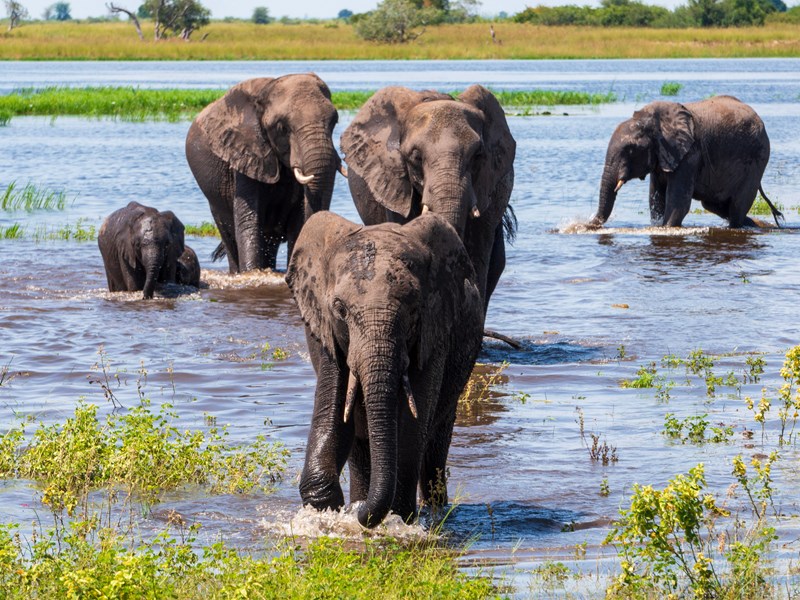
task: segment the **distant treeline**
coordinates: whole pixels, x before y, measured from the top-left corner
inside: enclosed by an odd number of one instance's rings
[[[602,0],[599,8],[578,5],[529,7],[511,18],[514,22],[556,26],[564,25],[615,27],[650,27],[673,28],[700,27],[732,27],[762,25],[767,21],[800,23],[800,5],[789,10],[783,0],[689,0],[687,4],[677,7],[673,10],[632,0]]]

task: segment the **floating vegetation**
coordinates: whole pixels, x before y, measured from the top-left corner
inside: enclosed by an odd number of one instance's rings
[[[16,181],[12,181],[0,198],[0,210],[11,211],[23,210],[29,212],[37,210],[64,210],[66,206],[66,193],[62,191],[56,191],[40,188],[30,182],[20,189]]]
[[[707,414],[689,416],[682,420],[678,419],[673,413],[666,413],[663,434],[673,440],[684,444],[688,442],[696,444],[709,443],[725,443],[731,441],[734,427],[722,424],[718,426],[710,425]],[[710,431],[709,437],[705,434]]]
[[[131,87],[47,87],[21,89],[0,97],[0,115],[6,115],[6,124],[12,116],[52,116],[110,117],[131,121],[158,120],[175,121],[192,118],[206,106],[221,97],[227,90],[221,89],[146,89]],[[601,94],[570,91],[532,90],[528,91],[506,91],[494,92],[502,106],[515,107],[566,105],[593,105],[616,101],[614,93]],[[375,91],[341,91],[332,93],[332,102],[340,110],[356,110],[373,95]]]
[[[23,229],[20,223],[15,223],[9,226],[4,226],[0,225],[0,239],[20,239],[23,235]]]
[[[205,221],[198,225],[186,225],[184,229],[185,235],[199,237],[215,237],[219,238],[220,236],[219,230],[215,224],[210,222]]]
[[[664,82],[661,87],[660,92],[662,96],[676,96],[680,91],[683,88],[683,84],[675,82]]]

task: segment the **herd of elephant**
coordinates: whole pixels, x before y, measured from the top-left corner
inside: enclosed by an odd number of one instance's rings
[[[472,371],[482,340],[485,311],[505,264],[505,243],[516,233],[516,219],[509,203],[514,181],[515,142],[497,98],[486,88],[473,84],[456,98],[436,92],[383,87],[366,102],[340,137],[347,169],[331,141],[338,116],[327,85],[313,73],[245,80],[204,109],[191,124],[186,141],[187,162],[208,202],[222,239],[213,258],[227,257],[230,273],[275,267],[279,244],[288,242],[286,281],[300,310],[317,383],[300,491],[304,504],[319,509],[339,509],[345,504],[339,477],[346,462],[350,468],[350,502],[360,501],[358,519],[363,526],[374,527],[391,511],[407,520],[416,516],[418,497],[428,506],[447,503],[446,464],[459,397]],[[618,190],[626,181],[650,175],[650,211],[653,225],[680,226],[693,198],[735,227],[756,225],[746,214],[755,200],[769,156],[769,141],[760,117],[747,105],[728,95],[693,103],[653,102],[616,127],[608,147],[597,212],[589,226],[601,227],[610,216]],[[157,283],[199,284],[200,270],[196,255],[184,242],[184,227],[174,214],[132,203],[108,216],[98,237],[110,291],[141,290],[150,299]],[[345,176],[364,227],[328,212],[337,170]],[[777,223],[782,214],[767,200]]]

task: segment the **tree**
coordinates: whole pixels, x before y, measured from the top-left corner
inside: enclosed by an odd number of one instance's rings
[[[721,26],[723,23],[725,15],[725,10],[722,3],[717,0],[688,0],[688,7],[697,25],[702,27]]]
[[[348,9],[343,9],[341,10],[340,10],[337,16],[338,19],[347,20],[354,15],[352,11]]]
[[[360,18],[354,26],[356,34],[365,40],[383,43],[405,43],[415,39],[424,33],[424,25],[440,22],[442,13],[435,8],[419,8],[415,5],[413,0],[383,0],[376,9]],[[422,31],[415,31],[418,27],[423,27]]]
[[[20,3],[15,0],[4,0],[4,4],[9,21],[8,31],[11,31],[15,27],[19,26],[20,22],[29,16],[28,11]]]
[[[147,15],[154,20],[154,39],[158,41],[175,35],[188,42],[192,33],[201,27],[208,24],[210,20],[210,11],[196,0],[146,0],[135,12],[112,4],[107,5],[111,12],[119,12],[127,14],[136,27],[141,39],[143,39],[139,22],[138,15]]]
[[[256,7],[253,12],[251,20],[257,24],[269,24],[273,20],[269,14],[269,11],[267,7]]]
[[[72,19],[70,12],[71,11],[70,4],[66,2],[58,2],[46,7],[46,8],[43,14],[45,20],[67,21]]]
[[[140,40],[144,41],[144,38],[139,20],[137,14],[123,7],[117,6],[112,2],[108,4],[105,4],[111,14],[115,15],[119,13],[123,13],[128,15],[129,19],[134,25]],[[142,7],[139,7],[141,11]]]

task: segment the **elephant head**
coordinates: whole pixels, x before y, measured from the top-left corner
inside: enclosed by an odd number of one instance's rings
[[[508,203],[511,185],[498,194],[499,183],[510,173],[513,182],[513,165],[516,144],[510,132],[502,109],[494,96],[484,86],[472,85],[455,100],[448,95],[430,91],[420,92],[400,87],[386,87],[376,93],[362,108],[342,135],[341,146],[357,186],[362,181],[373,201],[406,220],[428,210],[442,215],[465,240],[468,219],[482,219],[499,223]]]
[[[436,409],[445,355],[453,350],[454,339],[463,340],[458,350],[480,346],[483,312],[473,267],[455,231],[441,216],[427,215],[402,226],[391,223],[362,228],[332,213],[322,212],[313,216],[302,229],[286,277],[310,336],[319,342],[326,356],[338,364],[339,382],[318,380],[317,394],[328,389],[336,432],[329,431],[331,421],[317,422],[317,408],[309,437],[328,439],[354,435],[345,425],[355,403],[363,400],[369,439],[369,490],[357,516],[363,526],[373,526],[381,522],[396,500],[399,463],[398,445],[410,446],[401,425],[412,414],[421,432],[426,430]],[[321,459],[308,454],[300,488],[304,502],[318,508],[339,508],[342,498],[338,472],[321,475],[312,472]],[[323,455],[333,451],[323,444],[317,448]],[[419,468],[421,449],[414,465],[405,465],[413,469]],[[416,479],[411,492],[416,499]]]
[[[613,208],[617,193],[624,183],[635,178],[643,179],[649,174],[658,171],[665,173],[673,173],[695,143],[695,127],[693,115],[686,107],[678,103],[666,102],[652,102],[634,113],[633,117],[618,125],[609,141],[600,188],[598,211],[591,221],[595,225],[602,225],[607,221]]]
[[[336,170],[341,168],[341,161],[332,143],[332,132],[338,120],[338,114],[331,101],[330,89],[316,74],[291,74],[276,78],[256,78],[247,80],[233,87],[221,98],[208,106],[198,115],[196,122],[207,138],[213,153],[236,170],[255,180],[270,184],[276,183],[283,177],[294,177],[304,190],[305,219],[318,210],[327,210],[330,204]]]
[[[176,277],[176,282],[182,285],[186,285],[195,287],[199,287],[201,271],[199,261],[195,252],[191,247],[185,246],[184,253],[178,258]]]

